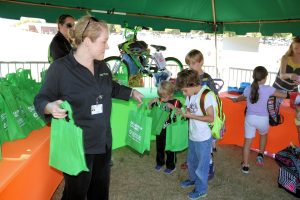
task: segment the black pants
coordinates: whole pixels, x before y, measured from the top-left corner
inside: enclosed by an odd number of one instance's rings
[[[166,139],[166,129],[162,129],[161,134],[156,136],[156,147],[157,151],[156,158],[157,165],[164,166],[162,165],[166,164],[166,168],[170,169],[174,169],[175,168],[176,160],[176,153],[171,151],[165,151]],[[165,153],[167,157],[166,162],[165,161]]]
[[[62,199],[63,200],[109,200],[109,192],[110,172],[110,168],[109,163],[111,159],[111,148],[104,154],[85,154],[87,167],[89,168],[89,172],[80,172],[77,176],[73,176],[63,173],[65,182],[65,186]]]

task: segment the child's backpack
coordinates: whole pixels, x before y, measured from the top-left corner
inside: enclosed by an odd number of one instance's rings
[[[214,108],[216,116],[214,116],[214,120],[213,123],[209,123],[209,127],[211,128],[213,138],[217,139],[221,139],[223,137],[225,130],[225,115],[223,111],[223,107],[221,99],[213,92],[207,87],[208,88],[205,88],[200,98],[200,108],[203,114],[206,115],[206,112],[204,106],[204,102],[206,95],[211,91],[217,103],[217,107],[215,108]]]
[[[269,114],[269,122],[270,126],[275,126],[279,125],[283,123],[284,119],[282,115],[280,115],[279,110],[280,106],[280,102],[277,101],[275,96],[270,96],[267,103],[267,107]]]

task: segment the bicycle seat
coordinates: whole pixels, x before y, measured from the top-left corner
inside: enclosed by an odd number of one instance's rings
[[[166,50],[166,47],[165,46],[155,45],[149,45],[154,48],[158,51],[162,50],[160,51],[162,51]]]

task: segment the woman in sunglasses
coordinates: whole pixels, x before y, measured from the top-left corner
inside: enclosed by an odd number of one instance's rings
[[[71,42],[69,34],[69,29],[73,28],[74,26],[74,22],[75,20],[73,16],[66,14],[62,14],[58,19],[58,31],[57,33],[52,40],[49,47],[48,52],[48,61],[51,63],[55,60],[62,57],[66,56],[70,51],[72,49]]]
[[[47,120],[52,117],[57,118],[66,118],[66,110],[60,108],[61,101],[68,101],[72,108],[75,124],[83,130],[83,135],[85,159],[89,172],[84,171],[75,176],[64,173],[65,186],[62,199],[65,200],[109,200],[110,164],[111,157],[112,139],[110,120],[112,105],[112,98],[127,100],[131,97],[141,103],[143,95],[137,91],[113,81],[111,71],[103,60],[105,51],[108,49],[108,27],[106,23],[90,16],[86,16],[79,19],[74,28],[70,33],[74,42],[74,49],[66,56],[53,62],[48,69],[46,76],[45,81],[35,99],[34,104],[38,113]]]

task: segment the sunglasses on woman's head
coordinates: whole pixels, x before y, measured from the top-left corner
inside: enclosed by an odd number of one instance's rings
[[[91,21],[91,20],[95,22],[99,22],[99,20],[94,17],[90,17],[90,18],[84,29],[82,33],[82,42],[84,38],[84,34]]]

